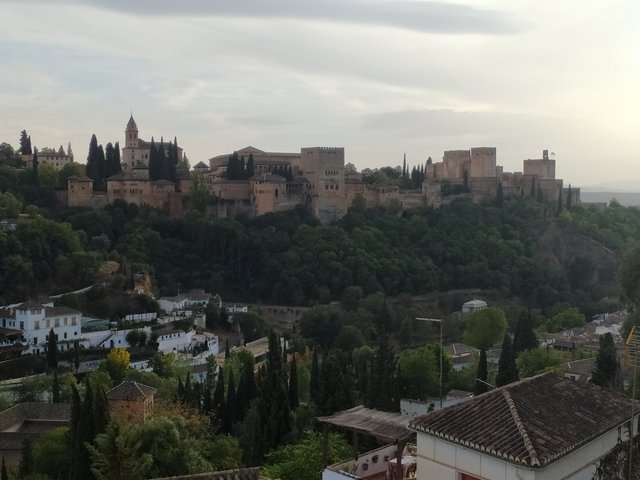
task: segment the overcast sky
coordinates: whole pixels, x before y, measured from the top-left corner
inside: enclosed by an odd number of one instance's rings
[[[640,45],[640,2],[571,0],[557,2],[533,0],[468,0],[462,3],[396,0],[40,0],[0,0],[3,24],[0,34],[0,139],[17,147],[20,130],[26,129],[37,147],[66,145],[70,140],[77,161],[85,162],[90,136],[95,133],[100,143],[122,141],[131,108],[143,139],[176,138],[193,164],[250,145],[269,151],[295,151],[308,146],[344,146],[347,160],[360,168],[401,164],[404,152],[410,165],[424,162],[428,156],[440,161],[444,150],[494,145],[505,171],[521,171],[524,158],[540,158],[543,148],[555,153],[557,175],[576,186],[639,179]]]

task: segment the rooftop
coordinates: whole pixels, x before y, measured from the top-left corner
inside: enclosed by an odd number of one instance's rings
[[[318,421],[330,424],[375,437],[383,441],[387,441],[392,442],[399,439],[406,439],[412,437],[413,433],[408,429],[409,419],[407,416],[397,413],[385,412],[366,408],[361,405],[350,409],[336,413],[330,416],[318,417]]]
[[[155,388],[133,381],[124,381],[106,393],[108,400],[130,400],[136,398],[146,398],[154,395],[157,390]]]
[[[230,470],[215,472],[204,473],[158,478],[152,480],[260,480],[260,475],[259,468],[255,467],[256,468],[250,468]]]
[[[574,381],[553,373],[546,373],[482,394],[459,404],[414,419],[409,426],[413,429],[523,466],[536,468],[543,467],[629,420],[631,401],[621,394],[590,384]]]

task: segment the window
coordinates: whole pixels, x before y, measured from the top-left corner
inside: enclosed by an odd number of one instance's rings
[[[34,321],[34,329],[37,330],[39,329],[39,321]]]
[[[64,332],[64,339],[67,339],[67,332]]]
[[[36,345],[37,345],[37,337],[34,337],[33,340],[33,344]]]

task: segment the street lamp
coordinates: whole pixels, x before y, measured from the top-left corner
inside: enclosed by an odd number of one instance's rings
[[[440,408],[443,409],[443,319],[423,318],[416,318],[416,320],[421,321],[440,323],[440,343],[439,341],[440,349],[439,347],[440,353]]]

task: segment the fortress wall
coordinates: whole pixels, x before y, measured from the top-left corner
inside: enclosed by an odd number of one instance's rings
[[[215,180],[210,184],[211,188],[210,193],[220,198],[231,200],[240,200],[249,199],[251,196],[251,186],[249,180],[236,180],[232,181],[222,180]]]

